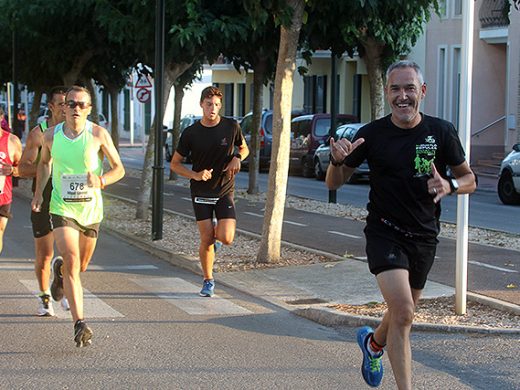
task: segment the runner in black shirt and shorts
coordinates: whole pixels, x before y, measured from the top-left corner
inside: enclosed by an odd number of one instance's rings
[[[388,309],[380,325],[374,330],[366,325],[358,330],[357,341],[363,353],[362,373],[365,380],[370,386],[379,386],[383,377],[382,354],[386,344],[398,389],[412,389],[410,332],[416,305],[420,297],[435,256],[439,230],[440,204],[441,198],[452,193],[465,194],[473,192],[476,188],[475,177],[466,161],[463,149],[454,126],[444,120],[419,113],[420,104],[426,93],[426,86],[419,66],[412,61],[398,61],[387,69],[385,93],[392,114],[372,122],[360,129],[352,143],[345,139],[335,142],[331,139],[331,163],[327,171],[326,182],[329,189],[336,189],[346,182],[356,168],[366,159],[370,168],[370,187],[367,222],[365,230],[367,259],[370,271],[375,275]],[[452,173],[448,177],[448,167]]]
[[[240,171],[241,161],[248,156],[249,151],[241,131],[240,127],[236,121],[220,116],[219,112],[222,104],[222,93],[217,87],[207,87],[202,91],[200,105],[203,111],[202,119],[183,131],[176,151],[171,161],[170,169],[180,175],[190,179],[190,186],[194,211],[200,235],[199,255],[204,276],[203,286],[200,295],[206,297],[213,297],[215,284],[212,273],[215,254],[215,243],[218,239],[223,245],[229,245],[233,242],[236,226],[236,220],[233,196],[234,188],[234,175]],[[181,161],[190,154],[193,164],[191,170],[185,167]],[[213,215],[218,220],[215,227],[212,222]]]

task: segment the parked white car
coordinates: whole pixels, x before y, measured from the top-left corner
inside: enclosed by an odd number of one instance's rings
[[[520,143],[518,143],[513,146],[513,150],[505,157],[501,164],[498,185],[497,189],[500,200],[505,204],[509,205],[520,204]]]

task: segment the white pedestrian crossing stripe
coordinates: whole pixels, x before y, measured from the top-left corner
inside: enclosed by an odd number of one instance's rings
[[[197,296],[201,287],[179,278],[142,278],[140,279],[129,279],[133,282],[191,315],[237,315],[252,314],[252,312],[226,299],[221,298],[216,295],[211,298]]]
[[[86,318],[107,318],[124,317],[124,315],[120,313],[104,302],[88,290],[83,287],[84,296],[84,300],[83,304],[84,308],[84,313]],[[36,295],[39,288],[38,284],[36,280],[19,280],[35,297],[35,306],[37,302]],[[53,305],[56,317],[70,319],[71,315],[69,311],[64,311],[59,303],[53,301]]]
[[[153,265],[148,264],[142,265],[124,265],[104,266],[92,264],[88,266],[88,270],[103,271],[115,271],[138,270],[154,270],[159,268]],[[31,262],[26,264],[20,264],[14,265],[4,264],[0,264],[0,270],[5,271],[17,271],[34,270],[34,266]]]

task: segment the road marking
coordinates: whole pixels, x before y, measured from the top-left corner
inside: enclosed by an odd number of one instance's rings
[[[164,300],[191,315],[237,315],[252,314],[252,312],[244,308],[216,295],[211,298],[200,297],[198,294],[200,290],[201,286],[196,285],[179,278],[141,278],[139,279],[129,279],[131,281]]]
[[[92,264],[88,266],[88,270],[105,271],[103,270],[112,271],[140,270],[154,270],[159,268],[153,265],[139,265],[105,266]],[[7,271],[19,271],[34,270],[34,265],[31,263],[27,264],[13,265],[8,265],[0,264],[0,270]]]
[[[138,265],[116,266],[106,266],[98,265],[92,264],[94,265],[89,265],[88,270],[104,271],[105,270],[109,271],[128,270],[153,270],[158,269],[158,267],[153,265]]]
[[[289,224],[297,226],[301,226],[304,227],[308,226],[308,225],[295,222],[291,221],[287,221],[285,220],[282,222]]]
[[[120,186],[124,186],[128,187],[129,185],[126,183],[120,181],[116,183],[114,183]]]
[[[83,300],[84,311],[86,319],[95,318],[105,318],[124,317],[124,315],[114,309],[88,290],[83,287],[83,291],[84,295]],[[71,317],[70,311],[64,311],[59,303],[53,301],[53,305],[56,317],[63,319],[70,319]],[[38,284],[36,280],[19,280],[35,297],[39,288]],[[34,300],[36,309],[37,300],[36,297]]]
[[[284,220],[283,222],[289,224],[297,226],[300,226],[305,227],[309,225],[298,223],[299,222],[288,221]],[[265,216],[263,215],[251,212],[244,212],[244,214],[245,214],[257,217],[263,218]]]
[[[263,215],[251,212],[244,212],[244,214],[250,215],[252,216],[259,217],[263,218],[265,216]]]
[[[175,193],[171,192],[164,192],[163,194],[166,196],[175,196]]]
[[[192,202],[192,199],[191,198],[183,197],[180,199],[185,200],[191,202]]]
[[[468,261],[468,263],[487,268],[504,272],[513,273],[517,273],[520,271],[509,269],[503,268],[487,264],[475,261]]]
[[[336,231],[328,231],[329,233],[334,234],[351,238],[357,239],[361,239],[362,237],[345,233],[340,232]]]

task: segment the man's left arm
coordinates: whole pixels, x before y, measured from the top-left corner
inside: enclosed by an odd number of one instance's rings
[[[241,144],[237,148],[237,154],[233,155],[230,161],[225,168],[224,171],[232,174],[233,176],[240,171],[241,165],[241,161],[247,158],[249,154],[249,150],[246,142],[244,136],[240,133]]]
[[[118,181],[125,176],[125,170],[118,152],[114,145],[110,135],[108,131],[102,127],[98,127],[100,131],[99,130],[100,144],[101,150],[104,155],[107,159],[110,165],[111,169],[103,174],[104,175],[98,177],[97,185],[94,187],[103,188],[106,186],[114,183]]]
[[[453,176],[453,180],[456,180],[456,184],[447,183],[451,190],[453,186],[458,187],[455,192],[458,194],[468,194],[474,192],[476,189],[476,181],[475,176],[473,172],[470,168],[468,163],[465,160],[463,163],[457,166],[450,166],[451,171]]]

